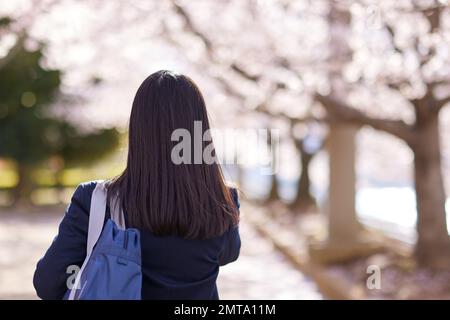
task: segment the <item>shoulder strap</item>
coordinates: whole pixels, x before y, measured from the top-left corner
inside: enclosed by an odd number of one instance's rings
[[[89,222],[87,242],[87,255],[90,255],[101,234],[104,224],[106,211],[107,195],[107,190],[105,182],[103,181],[97,183],[92,195],[91,202]],[[116,224],[119,229],[125,229],[125,221],[123,212],[120,206],[119,199],[117,196],[112,196],[110,202],[110,214],[111,218]]]
[[[99,181],[96,186],[92,194],[89,218],[86,253],[86,257],[77,275],[73,289],[70,291],[69,300],[74,300],[75,298],[76,290],[80,284],[81,276],[91,256],[93,249],[99,238],[103,229],[106,211],[107,195],[107,190],[104,181]],[[111,204],[110,206],[111,218],[120,229],[125,229],[125,223],[123,213],[119,206],[117,197],[111,197]]]
[[[110,204],[109,202],[110,214],[111,218],[116,224],[119,229],[124,230],[126,229],[124,214],[120,204],[120,200],[118,196],[119,195],[114,195],[110,197]]]
[[[103,228],[106,210],[106,202],[107,196],[105,187],[104,182],[98,182],[93,192],[91,200],[88,233],[87,240],[87,257],[91,254],[93,249],[99,238]]]

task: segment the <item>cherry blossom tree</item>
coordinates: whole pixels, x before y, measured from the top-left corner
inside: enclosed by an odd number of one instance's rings
[[[439,1],[385,1],[374,8],[369,17],[363,2],[353,7],[353,58],[344,71],[343,76],[349,86],[349,97],[345,100],[335,97],[333,93],[327,96],[317,95],[318,99],[326,109],[329,114],[344,122],[371,126],[376,129],[384,131],[404,141],[411,149],[414,155],[414,176],[418,216],[416,256],[421,264],[436,267],[448,267],[450,263],[450,239],[447,232],[445,207],[446,197],[444,186],[441,161],[442,157],[439,126],[439,116],[441,111],[450,101],[449,87],[450,83],[449,62],[450,8]],[[388,105],[391,111],[384,112],[383,105]]]
[[[322,120],[357,125],[367,125],[390,134],[404,141],[414,153],[414,175],[418,214],[416,255],[420,264],[435,267],[448,267],[450,263],[450,239],[447,232],[445,216],[445,193],[441,167],[441,152],[439,128],[439,113],[450,100],[448,93],[449,9],[444,1],[384,1],[378,5],[367,1],[298,1],[294,2],[274,1],[236,1],[208,3],[204,2],[170,1],[177,16],[168,28],[190,34],[183,40],[186,48],[201,47],[194,59],[204,59],[211,67],[224,72],[227,85],[250,96],[246,101],[253,110],[294,119],[303,119],[309,111]],[[351,22],[349,56],[336,53],[340,46],[328,47],[328,40],[333,29],[328,29],[330,8],[334,7],[349,16]],[[279,96],[296,95],[292,103],[281,106],[273,103],[269,106],[261,101],[267,91]],[[314,97],[327,111],[321,114],[310,101],[312,91]]]
[[[273,119],[281,119],[291,128],[303,128],[292,135],[301,154],[307,155],[305,138],[312,135],[308,121],[335,125],[370,126],[405,142],[414,155],[414,175],[418,214],[416,255],[421,265],[436,267],[450,267],[450,244],[445,221],[445,193],[441,164],[442,157],[440,115],[450,100],[449,89],[450,13],[447,0],[385,0],[377,2],[366,0],[351,1],[347,0],[251,0],[245,1],[173,0],[155,1],[133,0],[134,1],[101,3],[96,1],[64,1],[80,12],[90,33],[75,32],[64,42],[55,41],[60,50],[80,41],[82,35],[96,51],[87,59],[94,72],[111,78],[123,88],[131,81],[120,82],[124,73],[129,75],[140,74],[139,70],[129,71],[137,62],[111,68],[112,62],[102,52],[114,52],[116,56],[138,59],[140,65],[147,65],[151,59],[139,60],[142,52],[157,51],[163,43],[167,52],[175,49],[178,58],[190,66],[196,73],[207,79],[227,97],[231,111],[240,117],[244,114],[263,114]],[[73,62],[73,69],[80,70],[88,64],[81,65],[79,54],[76,59],[65,55],[63,63]],[[62,4],[57,3],[54,10],[45,13],[42,20],[54,19]],[[84,13],[100,11],[100,7],[105,14],[85,17]],[[312,159],[305,157],[302,169]],[[334,23],[341,18],[345,23]]]

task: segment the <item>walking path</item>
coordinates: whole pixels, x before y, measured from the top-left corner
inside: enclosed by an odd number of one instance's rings
[[[241,226],[241,232],[242,244],[241,255],[238,261],[222,268],[218,280],[218,286],[221,299],[321,299],[322,297],[314,283],[294,268],[281,253],[275,251],[270,242],[263,238],[243,219]],[[36,262],[43,254],[57,232],[57,227],[61,216],[57,214],[10,214],[0,211],[0,299],[37,299],[32,284],[32,278]]]

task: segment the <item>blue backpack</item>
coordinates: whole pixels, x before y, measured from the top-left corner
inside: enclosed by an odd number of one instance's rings
[[[98,182],[92,194],[87,241],[87,255],[81,268],[76,276],[73,288],[67,291],[65,298],[69,300],[140,300],[142,281],[140,234],[137,229],[126,229],[123,212],[118,205],[117,198],[110,203],[111,218],[104,224],[106,210],[107,192],[104,182]]]

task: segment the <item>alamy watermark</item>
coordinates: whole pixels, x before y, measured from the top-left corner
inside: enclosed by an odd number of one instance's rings
[[[369,275],[366,281],[366,285],[369,290],[380,290],[381,288],[381,270],[380,266],[376,265],[369,265],[366,270],[366,273]]]
[[[75,286],[77,276],[81,268],[79,266],[75,265],[71,265],[67,267],[66,272],[69,276],[66,281],[66,285],[69,290],[72,290]],[[78,287],[75,289],[80,289],[80,285],[78,282]]]
[[[210,129],[203,131],[202,121],[194,121],[194,133],[186,129],[182,128],[176,129],[172,132],[171,141],[176,142],[171,151],[171,160],[175,165],[188,164],[212,164],[216,163],[226,165],[239,165],[244,166],[257,165],[262,175],[272,175],[278,172],[279,164],[279,153],[280,135],[278,129]],[[231,151],[218,154],[214,151],[216,146],[220,146],[222,150]]]

